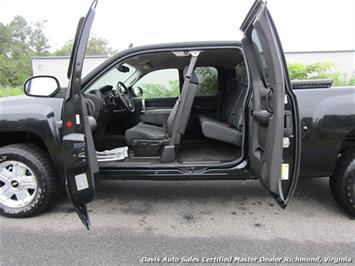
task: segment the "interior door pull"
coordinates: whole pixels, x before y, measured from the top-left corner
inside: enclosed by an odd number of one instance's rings
[[[142,113],[144,113],[146,111],[145,100],[143,97],[142,102]]]

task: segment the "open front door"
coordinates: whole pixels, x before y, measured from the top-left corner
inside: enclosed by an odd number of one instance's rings
[[[252,92],[251,101],[249,106],[248,151],[251,169],[276,199],[280,206],[284,208],[294,193],[298,181],[300,156],[300,131],[298,110],[296,98],[292,91],[286,63],[280,41],[274,24],[265,3],[260,0],[256,0],[242,24],[240,29],[245,33],[242,42],[249,69]]]
[[[89,122],[86,104],[84,103],[81,91],[81,80],[82,70],[86,47],[88,40],[91,27],[94,19],[97,0],[95,0],[92,4],[86,17],[80,19],[75,38],[71,57],[68,72],[69,83],[63,109],[63,123],[62,132],[63,150],[66,184],[67,192],[73,202],[76,211],[85,226],[90,230],[90,224],[86,204],[93,199],[95,192],[94,177],[99,173],[95,148]]]

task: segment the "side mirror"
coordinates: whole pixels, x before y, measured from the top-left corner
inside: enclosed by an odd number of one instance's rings
[[[143,91],[141,87],[135,87],[134,89],[133,87],[134,96],[137,97],[142,97],[143,95]]]
[[[129,67],[122,65],[121,65],[117,67],[117,70],[120,72],[124,73],[128,73],[130,71]]]
[[[25,81],[24,86],[24,90],[25,94],[29,96],[46,97],[53,95],[60,87],[58,80],[55,77],[51,76],[32,76]]]

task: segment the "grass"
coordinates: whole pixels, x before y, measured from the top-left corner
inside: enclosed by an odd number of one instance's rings
[[[11,96],[22,95],[24,94],[23,89],[22,87],[0,87],[0,97],[6,97]]]

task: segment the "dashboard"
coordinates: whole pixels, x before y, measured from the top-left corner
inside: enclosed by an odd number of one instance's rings
[[[90,115],[97,119],[101,112],[108,113],[126,111],[120,100],[118,96],[118,93],[114,90],[112,85],[106,85],[97,90],[90,91],[84,94],[88,108],[89,115]]]

